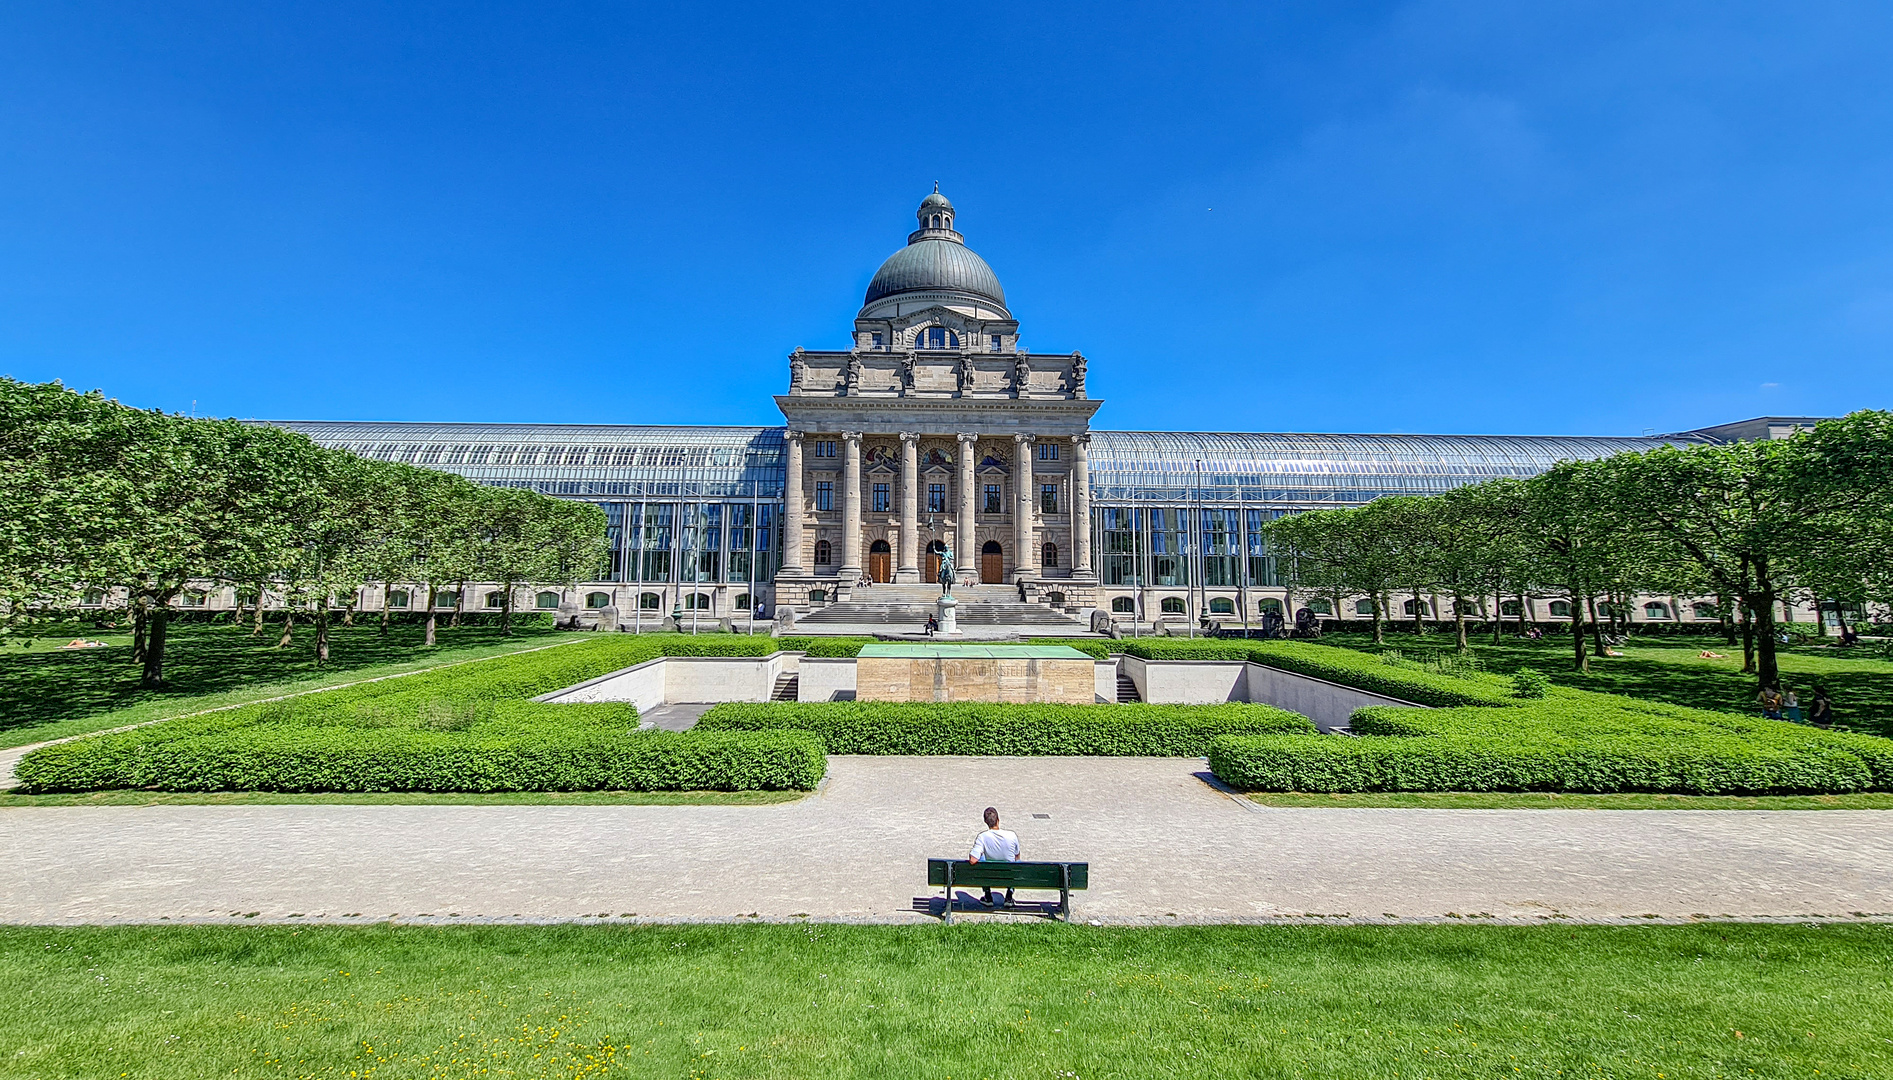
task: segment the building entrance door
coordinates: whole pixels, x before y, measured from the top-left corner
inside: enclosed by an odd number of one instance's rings
[[[939,581],[942,559],[945,547],[943,541],[936,540],[929,543],[926,561],[925,581],[937,584]]]
[[[987,541],[982,547],[980,559],[980,581],[985,584],[1003,584],[1003,554],[1001,546],[997,541]]]
[[[876,540],[871,543],[868,559],[868,575],[875,583],[887,583],[892,581],[891,549],[886,540]]]

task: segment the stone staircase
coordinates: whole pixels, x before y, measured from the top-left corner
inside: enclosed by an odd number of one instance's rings
[[[1123,670],[1120,665],[1117,675],[1117,684],[1116,699],[1117,703],[1136,703],[1142,700],[1133,680]]]
[[[799,674],[783,674],[778,677],[772,689],[770,700],[779,702],[784,701],[799,701]]]
[[[877,584],[865,589],[855,587],[850,600],[829,604],[797,618],[796,626],[817,627],[836,624],[883,626],[913,633],[923,626],[928,615],[936,613],[940,586]],[[962,627],[1012,627],[1053,629],[1066,632],[1088,630],[1084,624],[1044,604],[1019,602],[1017,587],[1005,585],[955,586],[953,594],[958,603],[957,620]]]

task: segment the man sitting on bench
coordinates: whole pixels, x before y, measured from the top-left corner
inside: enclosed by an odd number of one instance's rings
[[[969,862],[978,863],[982,861],[1005,862],[1019,862],[1020,846],[1016,834],[1010,831],[999,829],[999,814],[995,807],[987,807],[984,812],[984,819],[987,829],[975,838],[969,857]],[[990,886],[983,889],[982,904],[991,907],[995,903]],[[1012,889],[1007,889],[1003,905],[1011,908],[1013,901]]]

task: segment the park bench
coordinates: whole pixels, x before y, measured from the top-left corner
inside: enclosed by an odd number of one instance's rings
[[[944,887],[946,892],[945,923],[951,925],[953,910],[953,889],[957,886],[993,889],[1045,889],[1060,891],[1060,901],[1056,917],[1070,918],[1070,891],[1088,888],[1088,862],[1010,862],[982,861],[977,863],[961,859],[928,859],[928,885]]]

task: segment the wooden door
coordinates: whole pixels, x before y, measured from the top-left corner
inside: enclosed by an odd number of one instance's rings
[[[987,541],[982,549],[980,560],[980,582],[987,584],[1003,584],[1003,555],[1001,546],[995,541]]]
[[[939,580],[942,557],[941,551],[931,550],[927,553],[926,562],[925,582],[937,584]]]
[[[891,551],[887,542],[878,540],[872,543],[868,558],[868,576],[874,583],[889,583],[892,579]]]

